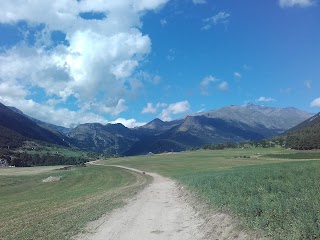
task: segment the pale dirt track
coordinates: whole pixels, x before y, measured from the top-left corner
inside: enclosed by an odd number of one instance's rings
[[[248,239],[248,236],[242,233],[235,232],[234,226],[230,217],[224,214],[214,214],[210,217],[197,213],[186,200],[185,196],[181,194],[181,190],[173,180],[153,173],[146,173],[154,178],[153,182],[143,190],[123,208],[118,209],[96,221],[89,224],[86,229],[86,233],[79,235],[74,239],[83,240],[183,240],[218,239]],[[139,171],[134,169],[129,169],[133,171]]]

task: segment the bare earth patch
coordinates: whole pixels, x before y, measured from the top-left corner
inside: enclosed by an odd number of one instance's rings
[[[146,173],[154,178],[153,182],[143,190],[123,208],[118,209],[94,222],[89,223],[84,232],[73,239],[82,240],[130,240],[135,239],[144,240],[184,240],[217,239],[251,239],[252,237],[238,230],[237,225],[228,214],[207,212],[202,208],[194,207],[195,202],[190,201],[190,195],[188,194],[171,179],[152,173]],[[139,171],[134,169],[129,170]]]
[[[62,176],[50,176],[47,178],[42,180],[42,182],[56,182],[61,180],[62,178]]]

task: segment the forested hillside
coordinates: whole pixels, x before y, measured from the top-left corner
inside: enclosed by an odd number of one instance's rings
[[[319,149],[320,149],[320,113],[317,114],[311,118],[305,121],[288,131],[286,146],[290,148],[302,150]]]

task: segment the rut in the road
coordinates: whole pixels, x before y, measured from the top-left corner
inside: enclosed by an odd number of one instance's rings
[[[151,173],[147,173],[154,178],[153,182],[143,190],[126,206],[120,209],[114,211],[111,215],[101,219],[90,228],[88,233],[77,238],[81,240],[90,240],[133,240],[137,239],[142,240],[188,240],[211,239],[227,239],[232,236],[228,234],[233,231],[232,224],[226,223],[225,216],[218,216],[213,225],[215,229],[209,229],[207,226],[208,219],[203,218],[186,202],[184,197],[180,194],[179,189],[173,180]],[[235,238],[240,239],[248,239],[247,236],[241,233]],[[225,232],[222,228],[229,228]],[[233,234],[232,239],[236,236]],[[217,230],[219,232],[211,232]]]

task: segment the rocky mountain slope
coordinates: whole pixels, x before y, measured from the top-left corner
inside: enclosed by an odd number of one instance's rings
[[[211,118],[218,118],[233,121],[237,121],[248,125],[254,128],[261,128],[261,130],[265,128],[271,131],[270,135],[278,134],[287,130],[295,126],[305,120],[313,116],[313,114],[308,113],[292,107],[286,108],[275,108],[258,105],[248,104],[245,106],[230,106],[224,107],[219,109],[197,114]]]
[[[101,152],[110,155],[122,155],[126,151],[130,149],[133,144],[139,140],[138,136],[131,129],[127,128],[121,124],[110,124],[104,125],[97,123],[88,123],[86,124],[82,124],[75,128],[71,130],[68,136],[76,143],[76,146],[84,150],[87,150]]]

